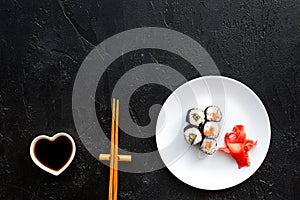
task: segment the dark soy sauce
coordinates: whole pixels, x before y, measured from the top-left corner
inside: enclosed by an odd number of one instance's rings
[[[72,151],[72,143],[67,137],[61,136],[52,141],[50,141],[46,139],[42,139],[38,141],[35,145],[35,149],[34,153],[36,157],[41,163],[47,167],[57,171],[63,167],[68,161],[71,155]]]

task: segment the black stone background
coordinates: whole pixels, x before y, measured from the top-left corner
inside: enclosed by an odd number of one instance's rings
[[[109,169],[91,156],[84,147],[79,139],[76,139],[77,153],[74,160],[67,170],[59,176],[55,177],[39,169],[31,160],[29,154],[29,145],[33,138],[41,134],[53,134],[58,131],[66,131],[77,137],[72,117],[71,100],[73,83],[81,63],[93,47],[114,34],[133,28],[151,26],[170,28],[187,34],[205,47],[216,63],[222,75],[231,77],[244,83],[254,90],[264,103],[269,114],[272,128],[272,137],[270,149],[264,162],[257,172],[247,180],[239,185],[229,189],[218,191],[206,191],[193,188],[181,182],[165,168],[151,173],[139,174],[119,173],[119,199],[290,199],[300,199],[300,172],[299,168],[300,124],[299,112],[300,104],[300,0],[178,0],[174,1],[166,0],[127,0],[119,1],[113,0],[57,1],[1,0],[0,7],[0,156],[0,199],[34,200],[41,199],[107,199]],[[150,49],[144,49],[124,55],[113,63],[100,81],[98,90],[111,91],[113,82],[117,80],[133,66],[157,60],[178,69],[189,79],[199,76],[188,63],[180,58],[167,52]],[[137,118],[137,123],[147,124],[147,110],[153,102],[162,102],[170,93],[166,88],[155,85],[146,85],[133,95],[131,103],[132,108],[143,112],[133,112],[133,117]],[[155,139],[136,139],[121,134],[123,148],[136,151],[151,151],[156,149]],[[109,133],[110,120],[109,96],[103,97],[98,95],[96,105],[103,110],[103,115],[99,116],[99,121],[106,132]]]

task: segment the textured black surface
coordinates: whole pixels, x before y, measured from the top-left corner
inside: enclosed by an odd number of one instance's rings
[[[192,188],[178,180],[165,168],[154,172],[143,174],[131,174],[120,172],[119,199],[290,199],[300,199],[300,151],[300,110],[300,0],[243,0],[239,1],[223,0],[156,1],[136,0],[119,1],[111,0],[61,1],[41,1],[1,0],[0,5],[0,147],[0,199],[43,199],[107,199],[108,168],[95,160],[86,150],[79,139],[76,139],[77,153],[74,160],[67,170],[58,177],[47,174],[34,165],[29,156],[29,145],[33,138],[40,134],[52,134],[63,129],[77,138],[72,116],[71,101],[73,83],[80,64],[93,47],[112,35],[132,28],[150,26],[165,27],[185,33],[203,45],[214,59],[222,74],[241,81],[253,89],[264,102],[270,117],[272,128],[272,137],[270,150],[263,164],[253,176],[238,186],[220,191],[206,191]],[[124,62],[116,61],[111,65],[111,69],[99,83],[99,90],[111,90],[112,84],[120,77],[112,75],[119,71],[126,72],[126,67],[143,63],[140,58],[141,52],[137,52],[127,56]],[[188,64],[171,54],[144,50],[145,59],[159,59],[179,68],[189,79],[197,77]],[[158,100],[162,102],[170,92],[164,88],[159,88],[155,85],[150,85],[134,93],[156,102],[155,92],[166,94]],[[156,146],[154,138],[141,141],[129,139],[121,145],[130,150],[142,149],[155,150]],[[108,109],[100,124],[108,133],[110,116]],[[109,97],[99,97],[100,106],[108,106]],[[136,117],[139,124],[147,123],[147,119],[139,113]],[[138,104],[138,97],[132,96],[132,107]],[[145,101],[145,108],[152,103]]]

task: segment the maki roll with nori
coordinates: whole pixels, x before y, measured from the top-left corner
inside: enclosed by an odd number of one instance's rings
[[[185,131],[184,130],[184,134],[186,141],[189,143],[187,144],[194,145],[200,143],[202,140],[202,135],[198,128],[194,127],[187,127]]]
[[[220,109],[216,106],[210,106],[206,108],[205,111],[206,119],[209,121],[213,121],[217,122],[221,121],[222,115]]]
[[[187,113],[186,120],[189,124],[184,130],[184,137],[188,144],[193,145],[198,144],[198,148],[200,149],[199,154],[199,159],[203,159],[206,157],[215,153],[217,149],[217,139],[219,136],[220,128],[219,124],[222,118],[221,110],[216,106],[212,105],[207,107],[203,110],[198,108],[189,109]]]
[[[194,108],[195,109],[190,109],[188,112],[186,121],[191,124],[197,126],[202,125],[205,121],[205,115],[203,110]]]
[[[204,139],[200,147],[200,150],[206,154],[211,155],[217,150],[217,143],[215,139],[208,138],[204,138]]]
[[[216,139],[219,135],[220,128],[217,122],[213,122],[209,121],[205,123],[203,127],[203,133],[205,137],[210,138]]]

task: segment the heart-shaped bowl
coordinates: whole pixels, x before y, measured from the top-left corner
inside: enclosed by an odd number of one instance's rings
[[[41,135],[37,137],[31,142],[30,149],[30,155],[34,163],[39,167],[45,171],[56,176],[62,173],[70,164],[74,158],[76,150],[75,142],[72,137],[68,134],[64,132],[60,132],[51,137],[46,135]]]

